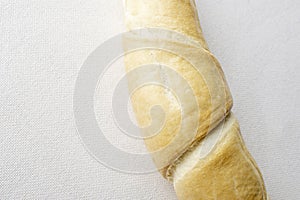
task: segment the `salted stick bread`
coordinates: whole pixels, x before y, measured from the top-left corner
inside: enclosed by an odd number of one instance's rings
[[[126,28],[134,33],[124,38],[124,48],[128,50],[124,58],[128,79],[132,105],[147,148],[151,155],[156,166],[163,176],[173,183],[178,199],[191,200],[227,199],[232,200],[236,199],[245,200],[267,199],[264,183],[258,167],[246,148],[241,136],[238,122],[231,112],[232,104],[232,98],[222,70],[216,58],[211,54],[203,37],[194,1],[190,0],[124,0]],[[150,33],[161,29],[161,33],[170,36],[163,39],[138,33],[144,32],[133,32],[137,29],[151,29]],[[129,52],[128,47],[137,42],[144,44],[144,48]],[[177,41],[172,33],[184,36],[185,40]],[[158,105],[162,110],[152,108]],[[139,85],[148,81],[148,84]]]

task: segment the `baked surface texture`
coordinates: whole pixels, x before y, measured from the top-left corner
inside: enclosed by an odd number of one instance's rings
[[[186,37],[189,42],[185,43],[171,40],[151,40],[144,35],[139,35],[135,33],[133,37],[124,38],[124,48],[132,43],[138,41],[142,43],[159,43],[162,48],[150,49],[145,48],[127,53],[124,58],[127,73],[132,105],[139,125],[141,127],[147,149],[151,153],[153,160],[161,174],[173,183],[179,199],[267,199],[262,177],[255,162],[248,152],[240,135],[238,122],[230,112],[232,105],[232,97],[223,72],[219,63],[209,51],[201,30],[194,0],[124,0],[125,19],[128,30],[151,28],[173,31]],[[199,150],[207,140],[211,149],[204,154]],[[137,87],[140,83],[147,79],[153,83]],[[146,67],[151,70],[138,70],[141,66]],[[162,110],[152,108],[158,105]],[[167,52],[163,47],[173,50]],[[159,67],[151,68],[151,64]]]
[[[260,200],[267,199],[264,183],[260,172],[254,160],[246,148],[240,133],[239,123],[231,113],[220,126],[213,130],[210,135],[214,134],[218,135],[216,143],[205,157],[199,156],[199,154],[192,157],[187,156],[178,164],[178,168],[182,167],[181,165],[187,165],[188,162],[192,163],[184,169],[178,170],[179,174],[174,175],[174,187],[179,199],[191,199],[195,200],[202,199],[208,200],[219,199],[229,199],[236,200],[240,199],[247,200],[259,199]]]

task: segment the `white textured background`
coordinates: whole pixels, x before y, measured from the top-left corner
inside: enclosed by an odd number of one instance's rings
[[[122,19],[122,1],[77,0],[0,0],[0,199],[16,198],[31,199],[72,199],[76,198],[95,199],[176,199],[171,186],[156,173],[145,175],[134,175],[124,174],[106,168],[93,159],[85,150],[77,135],[73,117],[72,104],[73,90],[77,74],[84,60],[97,46],[110,37],[124,30]],[[210,48],[220,61],[226,74],[235,102],[234,111],[240,120],[242,132],[248,147],[260,167],[265,179],[268,192],[272,200],[298,200],[300,195],[300,63],[300,1],[296,0],[213,0],[202,0],[197,2],[203,29]]]

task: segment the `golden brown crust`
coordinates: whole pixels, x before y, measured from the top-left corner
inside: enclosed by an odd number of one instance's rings
[[[250,200],[263,200],[267,199],[264,183],[262,177],[254,160],[246,148],[240,133],[238,122],[234,118],[234,122],[230,125],[231,127],[221,134],[222,137],[211,152],[204,158],[199,160],[195,166],[174,182],[174,186],[179,199],[197,200],[202,199],[208,200],[213,199],[228,199],[233,200],[237,199]],[[227,118],[232,118],[232,115]]]

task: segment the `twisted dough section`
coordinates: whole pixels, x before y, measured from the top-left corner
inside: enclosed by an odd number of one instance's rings
[[[193,4],[189,1],[177,0],[128,0],[125,1],[126,15],[126,24],[129,30],[143,28],[159,28],[171,30],[181,33],[198,44],[197,47],[186,44],[173,42],[171,45],[174,51],[180,52],[180,55],[158,49],[145,49],[129,53],[124,57],[127,72],[134,71],[143,65],[152,64],[158,64],[162,66],[167,66],[179,75],[175,76],[163,69],[150,71],[146,76],[141,74],[133,77],[128,77],[129,81],[129,87],[131,91],[135,90],[131,97],[132,104],[138,122],[141,127],[146,127],[150,124],[160,124],[156,121],[165,121],[164,125],[160,132],[154,136],[152,130],[143,130],[143,136],[153,136],[145,140],[146,145],[156,165],[161,172],[163,176],[167,176],[168,170],[176,160],[197,141],[204,137],[207,133],[220,123],[229,112],[232,106],[232,98],[221,68],[218,62],[208,50],[204,39],[201,33],[201,30]],[[139,79],[150,79],[156,82],[163,82],[167,85],[172,85],[176,92],[162,86],[154,85],[149,85],[136,89],[134,88]],[[160,105],[164,112],[164,116],[158,112],[150,113],[151,108],[156,105]],[[137,39],[146,43],[148,38],[141,36],[137,36]],[[197,105],[191,103],[190,93],[196,101]],[[194,65],[184,58],[190,56],[194,63]],[[181,78],[191,87],[187,88],[180,78]],[[130,39],[126,38],[124,43],[130,43]],[[185,97],[178,102],[178,96]],[[167,46],[167,41],[161,41],[166,43]]]
[[[191,87],[186,87],[182,80],[168,72],[163,67],[148,73],[128,77],[129,87],[132,92],[131,97],[132,104],[138,122],[141,127],[146,127],[150,124],[160,124],[159,121],[164,121],[164,125],[156,135],[150,129],[143,129],[143,135],[149,138],[145,139],[146,147],[152,155],[154,162],[164,177],[173,182],[179,199],[266,199],[266,193],[261,175],[254,161],[246,149],[240,135],[238,123],[230,113],[232,105],[232,98],[222,70],[219,63],[209,51],[201,30],[197,14],[193,0],[124,0],[126,25],[129,30],[144,28],[159,28],[171,30],[181,33],[191,40],[195,41],[198,45],[192,47],[188,44],[172,43],[176,53],[180,51],[181,55],[159,49],[145,49],[129,53],[124,58],[127,72],[133,71],[143,65],[152,64],[167,66],[178,74]],[[148,79],[174,86],[176,92],[162,86],[153,84],[135,88],[140,79]],[[164,114],[155,110],[150,113],[151,107],[158,105],[163,109]],[[186,55],[190,55],[194,63],[192,64],[186,59]],[[147,38],[141,37],[137,40],[147,43]],[[191,103],[190,93],[196,101],[196,105]],[[124,38],[125,45],[131,42],[129,38]],[[204,148],[208,143],[210,148]],[[185,97],[178,100],[178,96]]]

